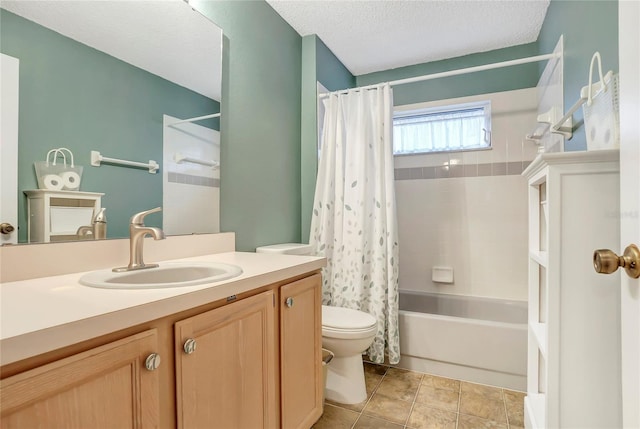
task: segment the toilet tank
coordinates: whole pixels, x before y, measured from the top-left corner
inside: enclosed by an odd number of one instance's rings
[[[294,243],[285,243],[281,244],[277,244],[258,247],[256,249],[256,253],[274,253],[279,254],[302,255],[312,255],[312,246],[308,244]]]

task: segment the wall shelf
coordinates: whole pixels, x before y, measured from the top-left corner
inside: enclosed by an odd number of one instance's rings
[[[548,265],[548,252],[544,251],[533,251],[533,250],[529,252],[530,258],[534,260],[537,264],[546,268]]]
[[[547,358],[547,331],[546,324],[534,322],[529,322],[529,329],[538,345],[540,352],[544,358]]]
[[[545,395],[541,393],[536,394],[529,394],[525,399],[525,426],[534,429],[542,429],[546,428],[544,422],[546,421],[545,410]]]

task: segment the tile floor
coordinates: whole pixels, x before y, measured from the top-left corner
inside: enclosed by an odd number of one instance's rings
[[[368,397],[363,403],[352,405],[345,405],[326,401],[323,415],[313,428],[318,429],[412,429],[519,429],[523,427],[524,393],[425,374],[365,362],[365,377]]]

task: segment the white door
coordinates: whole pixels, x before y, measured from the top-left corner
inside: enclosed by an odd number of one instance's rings
[[[619,1],[619,52],[620,74],[620,112],[621,140],[620,161],[621,241],[620,252],[631,243],[640,246],[640,77],[640,1]],[[640,279],[632,279],[622,272],[621,279],[621,334],[623,421],[624,428],[640,428]]]
[[[19,60],[0,53],[0,181],[0,245],[17,243],[17,192],[18,128],[19,82]]]

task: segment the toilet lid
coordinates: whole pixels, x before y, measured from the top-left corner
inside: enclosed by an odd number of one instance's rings
[[[336,329],[355,330],[365,329],[369,328],[377,323],[375,318],[371,315],[362,311],[339,307],[329,306],[322,305],[322,326]]]

